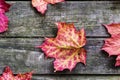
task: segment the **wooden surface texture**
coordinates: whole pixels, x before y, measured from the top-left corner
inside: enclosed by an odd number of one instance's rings
[[[107,31],[102,24],[107,24],[115,22],[118,23],[120,20],[120,1],[66,1],[65,3],[61,3],[54,5],[48,5],[48,9],[45,15],[42,15],[35,10],[31,5],[31,1],[9,1],[7,2],[12,4],[12,5],[9,12],[6,13],[9,19],[9,29],[7,32],[0,34],[0,72],[1,74],[3,70],[6,65],[10,66],[14,73],[23,72],[33,71],[35,72],[33,78],[33,80],[120,80],[119,76],[120,72],[120,67],[115,67],[115,62],[116,56],[108,57],[107,53],[101,50],[102,45],[104,44],[104,40],[110,36],[107,32]],[[70,72],[69,70],[65,70],[62,72],[58,72],[54,73],[53,64],[54,59],[50,58],[46,59],[43,52],[39,49],[35,48],[35,46],[41,45],[43,42],[45,37],[55,37],[57,32],[57,28],[55,24],[54,23],[56,22],[73,22],[75,25],[77,29],[82,29],[80,28],[84,27],[86,31],[87,43],[85,47],[87,51],[87,64],[86,66],[81,63],[78,63],[76,67]],[[107,75],[108,76],[103,76],[103,75]],[[114,75],[115,76],[110,76],[110,75]]]

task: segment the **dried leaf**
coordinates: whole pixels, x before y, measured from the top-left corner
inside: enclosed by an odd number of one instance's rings
[[[113,24],[104,25],[107,29],[109,33],[109,35],[110,33],[112,37],[113,36],[119,34],[120,34],[120,23],[111,23]]]
[[[45,41],[40,47],[44,52],[48,58],[49,57],[55,58],[54,65],[55,71],[63,71],[65,69],[69,69],[70,71],[75,67],[78,62],[82,62],[82,63],[86,64],[86,53],[85,49],[81,48],[86,44],[86,39],[84,29],[82,29],[79,31],[76,30],[73,24],[61,23],[57,23],[58,28],[58,32],[56,38],[46,38]]]
[[[105,43],[103,47],[102,46],[102,50],[104,50],[110,55],[108,56],[115,55],[120,55],[120,35],[115,35],[117,36],[114,36],[105,40]]]
[[[32,0],[32,4],[34,8],[35,7],[38,11],[39,13],[40,11],[43,15],[47,9],[47,5],[49,4],[53,4],[65,1],[63,0]]]
[[[8,20],[7,16],[4,15],[6,14],[0,13],[0,33],[6,31],[8,28]]]
[[[115,66],[120,66],[120,24],[118,23],[111,23],[113,24],[105,25],[104,25],[107,29],[110,34],[111,34],[111,38],[109,38],[105,40],[105,44],[103,45],[102,50],[106,51],[109,55],[109,56],[114,55],[118,56],[116,60],[116,62]]]
[[[62,52],[59,53],[62,55],[63,54],[63,56],[60,57],[55,59],[55,61],[54,61],[54,68],[55,68],[55,71],[63,71],[64,69],[69,69],[70,71],[75,67],[78,62],[81,62],[83,63],[86,64],[86,52],[85,49],[82,48],[81,49],[69,49],[69,50],[64,50]],[[64,52],[66,55],[64,55]],[[65,52],[66,52],[66,53]]]
[[[120,66],[120,55],[118,55],[116,59],[116,63],[115,66]]]
[[[10,5],[11,4],[6,3],[5,0],[0,0],[0,13],[4,13],[8,11],[9,11]]]
[[[0,80],[31,80],[32,74],[32,72],[27,73],[23,74],[18,74],[15,76],[14,77],[13,73],[9,67],[6,67],[2,75],[1,77],[0,75]]]
[[[5,16],[5,12],[7,12],[9,10],[10,6],[10,5],[5,2],[5,0],[0,0],[0,33],[1,33],[7,30],[8,28],[8,19],[6,15]]]

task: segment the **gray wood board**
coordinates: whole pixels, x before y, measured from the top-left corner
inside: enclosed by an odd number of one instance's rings
[[[44,54],[40,49],[36,49],[35,46],[39,46],[43,42],[44,38],[9,38],[1,38],[0,41],[0,73],[2,73],[3,68],[7,65],[11,67],[15,73],[22,72],[34,71],[36,75],[37,74],[119,74],[120,72],[120,68],[114,66],[115,62],[115,56],[111,57],[108,57],[108,54],[102,51],[101,50],[101,46],[102,48],[104,38],[91,38],[87,39],[87,43],[85,47],[85,48],[87,51],[87,64],[86,66],[79,62],[73,71],[65,70],[62,72],[58,72],[54,73],[53,63],[52,63],[54,59],[50,58],[45,58]]]
[[[6,13],[6,14],[9,18],[9,30],[3,34],[0,34],[0,36],[5,37],[53,37],[57,31],[56,25],[53,23],[58,22],[73,22],[75,25],[77,29],[81,29],[83,27],[85,28],[87,36],[90,37],[108,37],[109,35],[106,31],[106,29],[100,24],[107,24],[111,23],[116,22],[116,23],[120,21],[120,1],[68,1],[54,5],[48,5],[48,9],[45,15],[42,15],[36,11],[36,9],[32,7],[31,2],[32,1],[9,1],[7,2],[12,4],[12,5],[9,12]]]
[[[75,1],[77,2],[69,1],[64,2],[66,3],[61,3],[54,5],[48,5],[48,9],[45,15],[42,15],[35,10],[31,5],[31,1],[9,1],[7,2],[12,4],[12,5],[9,12],[5,13],[9,18],[9,29],[7,32],[0,34],[0,37],[5,37],[0,39],[0,73],[2,73],[3,69],[6,65],[11,67],[14,73],[23,72],[34,71],[35,73],[34,74],[42,75],[43,74],[92,74],[90,75],[97,74],[119,74],[120,72],[120,67],[114,67],[115,61],[116,56],[108,57],[108,54],[103,51],[101,51],[101,48],[103,44],[103,40],[107,37],[109,37],[109,35],[106,30],[101,24],[108,24],[114,22],[119,22],[120,20],[120,1]],[[51,63],[55,60],[50,58],[46,59],[43,53],[40,49],[36,49],[35,46],[41,45],[45,37],[55,37],[56,35],[57,29],[54,23],[57,22],[73,22],[75,25],[77,29],[81,29],[83,27],[85,28],[88,39],[85,48],[87,51],[87,64],[86,66],[80,63],[79,62],[75,68],[72,72],[65,70],[62,72],[58,72],[54,73],[53,63]],[[48,78],[44,76],[42,77],[38,76],[40,77],[33,77],[33,80],[51,80],[59,80],[59,76],[57,77],[48,76]],[[96,80],[96,78],[92,78],[92,76],[88,78],[86,77],[85,79],[82,75],[83,80],[87,79]],[[69,77],[62,77],[63,80],[72,80],[74,77],[70,79]],[[77,80],[79,80],[80,76],[74,78]],[[103,79],[105,80],[106,79],[107,80],[107,78]]]
[[[66,75],[68,76],[64,75],[58,75],[60,76],[54,75],[56,76],[52,75],[50,76],[33,76],[32,80],[119,80],[120,78],[120,76],[87,76],[89,75],[80,76]]]

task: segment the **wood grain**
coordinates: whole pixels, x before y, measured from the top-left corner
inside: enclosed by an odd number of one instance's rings
[[[106,29],[100,24],[107,24],[111,23],[116,22],[116,23],[120,21],[120,14],[119,16],[120,10],[120,1],[91,1],[93,2],[87,1],[78,1],[72,2],[74,1],[68,1],[64,3],[60,3],[56,5],[48,5],[48,9],[45,15],[42,15],[36,11],[37,10],[33,8],[30,1],[9,1],[12,5],[9,12],[7,12],[7,16],[8,16],[10,21],[9,24],[9,29],[6,33],[2,34],[0,34],[1,37],[47,37],[51,37],[55,36],[56,31],[57,33],[56,25],[53,24],[56,22],[73,22],[78,29],[79,29],[82,27],[84,27],[86,31],[88,37],[109,37],[109,35],[106,31]]]
[[[108,57],[108,54],[103,51],[101,51],[101,48],[103,44],[103,40],[108,37],[109,37],[109,35],[106,30],[101,24],[107,24],[120,21],[120,1],[78,1],[74,2],[72,1],[68,1],[64,3],[60,3],[56,5],[48,5],[48,9],[45,15],[42,15],[35,10],[31,5],[31,1],[9,1],[7,2],[12,4],[12,5],[9,12],[5,13],[9,18],[10,22],[9,23],[9,29],[6,33],[0,34],[0,72],[1,74],[3,69],[6,65],[10,66],[14,73],[23,72],[34,71],[36,76],[33,77],[33,80],[103,80],[119,80],[118,76],[114,77],[110,76],[95,76],[97,73],[97,75],[101,74],[120,74],[120,67],[114,67],[116,56]],[[87,37],[87,43],[85,47],[87,51],[87,64],[86,66],[80,63],[76,66],[74,70],[71,72],[67,70],[60,72],[54,73],[53,63],[51,63],[55,60],[50,58],[46,59],[43,53],[40,49],[36,49],[35,46],[41,45],[44,40],[44,37],[55,37],[56,35],[57,29],[55,24],[53,23],[61,21],[59,22],[73,22],[75,25],[77,29],[81,29],[83,27],[85,28]],[[75,76],[73,75],[93,75],[91,76]],[[59,77],[61,76],[58,74],[66,74],[65,76]],[[55,74],[59,75],[59,76],[54,76]]]
[[[114,67],[115,61],[115,57],[108,57],[107,53],[101,51],[101,46],[102,48],[104,38],[89,38],[87,41],[87,46],[86,44],[85,48],[87,51],[87,64],[86,66],[80,63],[77,65],[75,69],[71,72],[67,70],[60,72],[54,73],[53,64],[54,63],[52,63],[54,59],[50,58],[45,58],[43,53],[40,49],[36,49],[35,46],[39,46],[43,41],[45,39],[41,38],[37,38],[33,39],[25,38],[24,39],[18,38],[11,38],[3,39],[5,38],[1,39],[0,40],[0,73],[2,72],[3,68],[7,65],[11,66],[11,67],[15,73],[22,72],[33,71],[31,70],[35,71],[35,74],[119,74],[120,72],[120,71],[119,67]]]
[[[119,76],[87,76],[89,75],[80,76],[66,75],[68,76],[62,75],[58,75],[60,76],[54,75],[56,76],[52,75],[54,76],[35,76],[31,79],[34,80],[119,80],[120,78]]]

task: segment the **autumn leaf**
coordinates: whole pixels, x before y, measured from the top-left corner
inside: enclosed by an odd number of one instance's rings
[[[5,2],[5,0],[0,0],[0,33],[1,33],[7,30],[8,28],[8,18],[5,14],[6,11],[7,13],[8,9],[9,11],[10,5]]]
[[[47,57],[50,57],[55,58],[54,65],[55,71],[63,71],[65,69],[69,69],[70,71],[75,67],[78,62],[82,62],[82,63],[86,64],[86,52],[84,48],[81,48],[86,44],[86,40],[85,33],[84,29],[82,29],[79,31],[76,30],[74,26],[74,24],[71,24],[59,22],[60,23],[57,23],[58,32],[56,37],[54,38],[46,38],[44,43],[40,46],[39,46],[44,52]]]
[[[8,17],[6,16],[4,15],[6,14],[0,13],[0,33],[6,31],[8,28]]]
[[[40,11],[43,15],[47,9],[47,5],[49,4],[53,4],[65,1],[63,0],[32,0],[32,4],[34,8],[35,7],[38,11],[39,13]]]
[[[113,24],[104,25],[107,29],[109,33],[109,35],[110,33],[112,37],[113,36],[119,34],[120,34],[120,23],[111,23]]]
[[[23,74],[18,74],[15,76],[14,76],[12,71],[11,71],[10,67],[7,66],[4,71],[2,75],[1,77],[0,75],[0,80],[31,80],[32,76],[32,72],[27,73]]]
[[[103,45],[102,50],[106,51],[109,55],[109,56],[114,55],[116,55],[117,56],[116,61],[115,67],[116,66],[120,66],[120,23],[111,23],[113,24],[104,25],[107,29],[110,34],[111,34],[111,38],[109,38],[105,40],[105,44]]]
[[[114,36],[105,40],[105,43],[103,47],[101,48],[104,50],[110,55],[108,56],[115,55],[120,55],[120,36],[119,35],[115,35],[117,36]]]
[[[116,59],[116,63],[115,66],[120,66],[120,55],[118,55]]]

